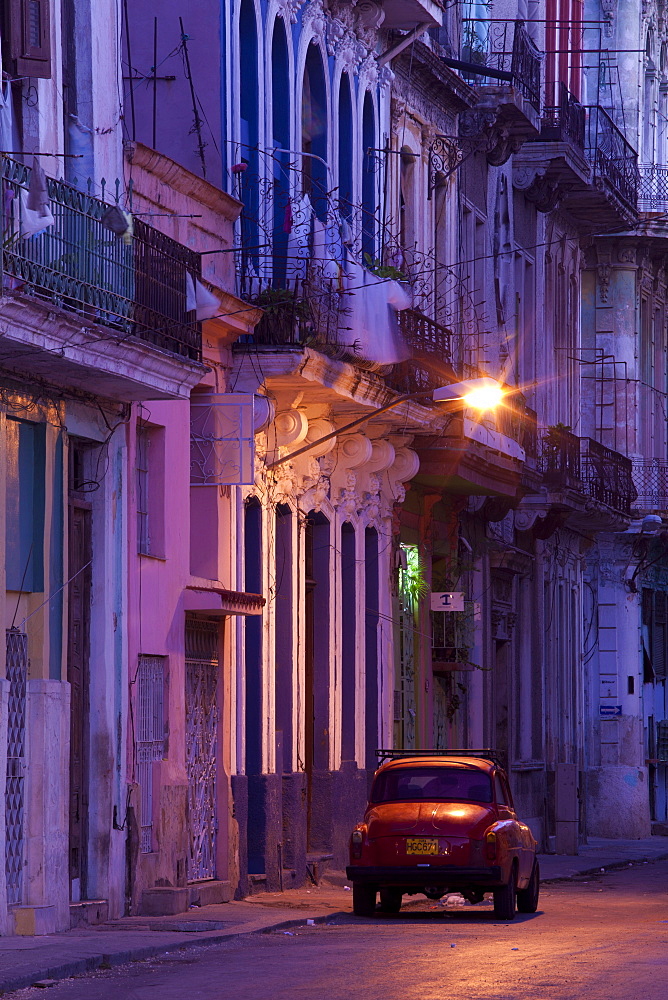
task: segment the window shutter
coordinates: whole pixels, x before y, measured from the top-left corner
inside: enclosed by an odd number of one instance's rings
[[[651,623],[653,604],[653,593],[651,589],[647,588],[642,588],[642,624],[649,626]]]
[[[15,75],[42,78],[51,78],[50,0],[8,0],[9,16],[9,55]]]
[[[668,645],[666,641],[667,617],[667,594],[662,591],[654,591],[654,612],[652,632],[652,666],[657,677],[666,677],[666,657],[668,653]]]

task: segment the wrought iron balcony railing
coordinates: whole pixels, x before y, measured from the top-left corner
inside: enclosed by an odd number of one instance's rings
[[[453,373],[453,335],[451,330],[417,310],[411,308],[400,311],[397,315],[400,332],[412,355],[410,359],[395,365],[385,376],[386,383],[398,391],[405,393],[417,392],[421,390],[430,391],[450,380]]]
[[[549,486],[577,489],[580,485],[580,439],[567,428],[558,424],[541,430],[540,443],[539,468]]]
[[[668,209],[668,165],[662,164],[639,165],[639,177],[638,210],[642,212],[658,212],[665,213]]]
[[[498,431],[517,442],[523,449],[528,463],[534,466],[537,456],[537,421],[535,411],[528,407],[525,402],[524,397],[518,394],[511,394],[506,399],[502,406],[498,407],[495,416]]]
[[[458,64],[450,59],[445,61],[461,70],[470,83],[478,83],[485,77],[507,81],[517,88],[536,110],[540,112],[541,88],[541,54],[529,36],[522,21],[486,21],[478,19],[465,19],[462,43],[462,62]]]
[[[655,459],[648,460],[633,460],[632,465],[632,472],[633,484],[637,495],[633,503],[634,509],[646,511],[668,511],[668,461]]]
[[[559,425],[542,430],[541,444],[540,469],[547,484],[552,487],[573,489],[616,511],[628,515],[635,501],[637,494],[632,473],[632,463],[630,459],[590,438],[579,438],[568,429]]]
[[[541,131],[535,141],[542,142],[569,142],[580,150],[584,150],[585,146],[586,113],[584,108],[573,96],[564,84],[560,82],[559,89],[559,102],[557,106],[543,108]]]
[[[128,244],[103,224],[102,219],[110,204],[61,181],[46,179],[52,221],[44,230],[29,234],[26,200],[31,170],[23,164],[5,157],[2,161],[3,194],[2,211],[3,248],[1,265],[3,290],[20,290],[83,316],[88,320],[151,343],[163,350],[197,361],[201,356],[201,330],[193,311],[186,312],[188,275],[194,283],[201,273],[201,256],[138,219],[133,220],[134,232]]]
[[[595,182],[600,186],[610,188],[631,212],[635,213],[637,209],[639,178],[636,152],[603,108],[596,106],[586,107],[586,120],[585,151],[593,171]]]
[[[586,494],[598,502],[624,514],[629,514],[637,496],[637,491],[634,484],[631,459],[589,438],[582,438],[581,443],[581,477]]]
[[[295,279],[289,287],[274,288],[270,287],[253,295],[247,290],[242,290],[242,296],[264,311],[252,334],[241,337],[235,346],[242,350],[252,345],[265,347],[291,349],[310,346],[329,354],[336,352],[341,356],[355,353],[353,332],[341,330],[345,319],[343,297],[336,280],[313,274],[311,278]],[[344,334],[348,334],[349,345]]]

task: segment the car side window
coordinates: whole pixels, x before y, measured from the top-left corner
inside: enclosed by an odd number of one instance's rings
[[[503,782],[498,774],[495,774],[495,786],[496,800],[498,805],[508,805],[508,799]]]

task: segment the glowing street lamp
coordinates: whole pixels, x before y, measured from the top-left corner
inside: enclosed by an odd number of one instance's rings
[[[309,451],[323,443],[364,423],[380,414],[408,401],[427,400],[443,404],[455,404],[448,407],[448,412],[453,412],[468,407],[484,411],[494,410],[502,401],[505,393],[500,383],[491,377],[483,377],[470,379],[440,387],[432,391],[420,391],[403,395],[363,416],[272,462],[267,464],[266,469],[272,469]]]
[[[505,395],[501,385],[498,381],[490,377],[483,377],[464,381],[436,389],[433,393],[433,402],[441,402],[460,401],[468,407],[484,411],[492,410],[501,404]]]

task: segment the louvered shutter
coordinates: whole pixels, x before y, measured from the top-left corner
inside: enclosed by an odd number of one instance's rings
[[[51,78],[50,0],[6,0],[9,15],[8,20],[8,53],[14,74],[19,77]]]

